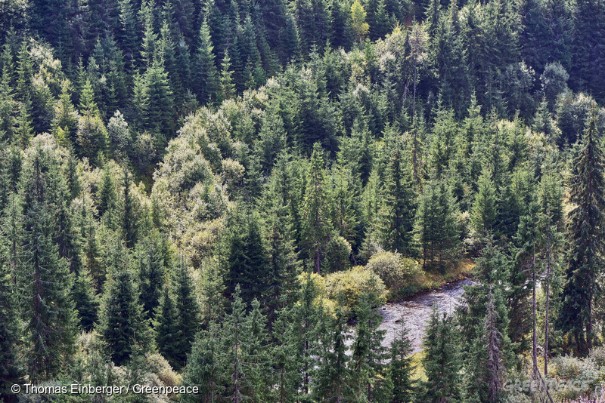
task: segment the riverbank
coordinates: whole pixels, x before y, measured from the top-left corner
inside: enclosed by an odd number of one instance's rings
[[[380,329],[386,331],[383,343],[384,347],[389,347],[397,335],[403,324],[408,329],[408,335],[412,344],[412,350],[414,354],[422,350],[422,343],[433,307],[436,306],[440,312],[451,313],[462,303],[464,292],[464,287],[473,284],[473,281],[467,277],[446,284],[435,290],[421,293],[405,301],[388,303],[382,306],[380,310],[383,320]]]

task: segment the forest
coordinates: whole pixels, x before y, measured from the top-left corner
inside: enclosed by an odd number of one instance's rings
[[[605,0],[5,0],[0,3],[0,402],[418,402],[605,402],[605,107]],[[417,351],[404,316],[393,339],[386,343],[381,306],[398,303],[466,278],[461,304],[448,313],[434,307]],[[55,390],[71,385],[159,387],[151,393],[62,393]],[[173,393],[169,387],[194,387],[198,393]]]

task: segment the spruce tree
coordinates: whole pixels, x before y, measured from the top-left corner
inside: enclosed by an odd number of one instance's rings
[[[280,194],[280,177],[275,176],[270,179],[263,202],[265,211],[264,216],[264,235],[271,272],[269,293],[268,297],[270,310],[269,319],[273,322],[277,310],[291,304],[296,299],[297,276],[300,270],[300,264],[294,243],[294,235],[292,217],[290,213],[291,204],[288,200],[284,200]]]
[[[559,328],[572,337],[571,341],[577,353],[581,355],[586,355],[594,343],[595,334],[594,325],[595,318],[594,301],[598,278],[602,272],[603,262],[602,257],[605,252],[602,231],[604,224],[605,200],[603,194],[605,187],[603,176],[605,164],[600,137],[598,132],[596,108],[593,106],[586,129],[573,159],[570,198],[575,207],[569,213],[569,233],[570,251],[565,284],[562,296],[562,304],[559,316]]]
[[[338,311],[335,318],[331,321],[325,342],[316,377],[314,391],[314,395],[316,399],[323,399],[329,401],[345,401],[351,394],[350,370],[347,366],[350,359],[346,354],[347,348],[346,342],[347,338],[345,331],[345,315],[340,311]]]
[[[310,260],[312,266],[315,272],[320,273],[325,251],[325,246],[331,235],[332,229],[332,225],[329,215],[329,208],[324,170],[323,152],[319,143],[315,143],[309,167],[308,180],[305,192],[302,216],[303,215],[302,241],[306,258]]]
[[[129,170],[125,167],[123,171],[122,190],[122,209],[123,207],[121,225],[122,235],[125,242],[126,246],[130,248],[134,247],[137,241],[138,233],[138,229],[137,220],[134,209],[135,209],[134,202],[131,192],[131,179]]]
[[[196,385],[201,389],[197,395],[189,394],[183,396],[183,401],[193,403],[201,401],[210,402],[218,401],[224,396],[226,385],[232,381],[227,373],[227,368],[231,368],[231,363],[227,361],[227,352],[221,342],[221,329],[218,323],[212,322],[208,329],[204,329],[199,332],[193,345],[192,350],[184,375],[184,379],[183,383],[186,385]]]
[[[230,56],[227,50],[225,53],[221,62],[220,76],[219,80],[220,84],[220,100],[226,100],[231,98],[236,95],[236,89],[235,84],[233,79],[233,75]]]
[[[122,365],[128,362],[137,348],[145,348],[148,343],[148,332],[146,324],[143,318],[142,308],[138,302],[137,293],[128,264],[127,255],[127,250],[116,240],[112,246],[115,250],[117,261],[111,272],[101,309],[101,321],[100,332],[103,337],[112,360],[117,365]]]
[[[432,184],[428,184],[420,198],[416,218],[415,231],[421,254],[424,268],[437,268],[443,272],[449,267],[457,262],[459,258],[460,248],[459,230],[457,219],[457,207],[449,189],[443,181]]]
[[[498,201],[496,188],[492,180],[492,175],[489,170],[484,170],[478,180],[478,189],[471,211],[470,221],[472,230],[479,241],[483,242],[487,238],[491,237],[495,228],[496,218],[498,213],[497,208]]]
[[[200,327],[199,308],[194,289],[192,280],[189,275],[186,267],[182,258],[177,268],[175,294],[175,305],[176,313],[175,330],[177,346],[173,359],[173,367],[177,370],[184,367],[187,362],[187,358],[190,352],[197,333]]]
[[[136,253],[139,268],[138,273],[139,281],[140,301],[146,318],[151,319],[155,318],[156,310],[159,305],[162,293],[161,289],[165,281],[165,257],[163,253],[163,248],[161,236],[157,231],[153,231],[150,235],[137,244]]]
[[[10,243],[0,232],[0,322],[3,324],[0,327],[0,399],[7,398],[13,393],[9,391],[10,385],[18,383],[22,380],[23,370],[19,355],[19,341],[21,338],[21,330],[19,325],[15,281],[15,274],[11,268],[9,247]]]
[[[155,320],[156,342],[160,353],[166,358],[173,368],[180,369],[181,367],[176,358],[179,354],[179,338],[177,326],[178,315],[174,305],[174,300],[171,294],[168,286],[164,286],[161,300],[158,309]]]
[[[413,234],[416,202],[410,174],[406,170],[401,148],[397,147],[391,153],[387,166],[384,181],[380,193],[381,202],[376,225],[376,238],[383,248],[390,251],[401,253],[408,256],[413,255]]]
[[[20,188],[22,192],[23,208],[23,271],[31,276],[23,291],[29,308],[24,312],[28,332],[31,338],[30,350],[28,355],[30,376],[35,380],[51,379],[61,371],[69,361],[73,352],[76,328],[74,303],[69,292],[73,281],[67,261],[60,257],[58,245],[54,242],[58,231],[55,213],[58,209],[65,190],[59,167],[58,150],[49,136],[44,136],[37,139],[26,154]]]
[[[200,28],[198,46],[194,61],[194,72],[195,84],[194,91],[198,97],[198,101],[202,104],[216,101],[220,89],[219,76],[217,71],[212,41],[210,34],[210,29],[207,21],[205,19]],[[230,91],[230,88],[225,87],[224,90]]]
[[[226,278],[226,296],[232,296],[237,286],[241,287],[241,298],[249,304],[255,298],[264,299],[269,289],[272,280],[265,247],[262,236],[258,215],[242,209],[243,210],[230,218],[231,226],[228,237],[225,254]]]
[[[461,365],[458,348],[456,331],[455,331],[453,319],[439,312],[435,306],[426,333],[424,341],[425,356],[423,363],[427,379],[423,386],[424,388],[422,400],[426,402],[461,401],[461,391],[460,387],[461,375],[460,376]]]
[[[353,396],[359,397],[363,396],[369,401],[390,401],[392,396],[393,384],[385,361],[388,356],[387,349],[382,344],[386,331],[378,329],[383,319],[377,310],[379,303],[373,292],[362,296],[356,308],[357,324],[356,335],[352,346],[351,369],[351,386],[353,390]]]
[[[509,306],[511,299],[510,271],[511,261],[509,257],[503,253],[501,249],[488,244],[483,250],[481,258],[477,260],[476,272],[479,283],[466,289],[465,294],[466,307],[458,315],[461,333],[461,345],[465,375],[463,381],[466,396],[470,399],[481,401],[489,401],[490,395],[501,395],[505,374],[514,362],[514,353],[513,346],[508,335],[511,331],[509,324]]]
[[[396,336],[391,345],[390,350],[390,374],[393,387],[393,395],[391,401],[393,403],[404,403],[412,401],[414,396],[415,386],[412,377],[414,368],[411,357],[412,349],[411,343],[409,339],[407,327],[402,319],[400,324],[400,328],[397,332]]]

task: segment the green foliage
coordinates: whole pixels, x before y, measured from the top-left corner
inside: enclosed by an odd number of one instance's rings
[[[227,296],[232,296],[238,286],[241,287],[241,297],[247,304],[256,298],[263,298],[268,291],[272,280],[273,281],[271,268],[268,263],[268,258],[263,240],[258,216],[249,214],[243,210],[230,218],[230,229],[226,247],[224,264],[226,271],[225,283]]]
[[[393,385],[393,390],[392,403],[401,403],[411,401],[415,390],[415,383],[412,379],[414,368],[410,355],[412,350],[406,326],[402,321],[401,327],[396,336],[396,338],[391,345],[390,352],[390,374]]]
[[[562,330],[571,335],[573,344],[579,355],[586,355],[594,342],[594,327],[593,307],[598,278],[602,265],[601,260],[603,245],[602,238],[595,233],[602,227],[605,203],[602,190],[604,186],[603,179],[604,160],[601,142],[598,133],[595,108],[593,108],[584,133],[575,155],[573,167],[570,197],[575,206],[569,213],[571,224],[569,233],[571,248],[566,275],[566,281],[562,296],[563,302],[559,319]]]
[[[396,300],[410,296],[422,290],[425,285],[424,273],[419,263],[411,258],[402,257],[400,254],[391,252],[379,252],[371,257],[366,267],[378,275],[383,281],[389,292],[389,300]]]
[[[532,332],[544,352],[544,377],[548,377],[548,358],[570,353],[588,355],[604,323],[600,292],[603,206],[601,136],[605,126],[605,111],[596,104],[605,98],[605,9],[601,1],[509,0],[476,1],[336,0],[168,2],[117,0],[74,2],[10,0],[0,11],[0,254],[0,380],[3,385],[26,379],[35,382],[113,384],[178,384],[181,370],[187,383],[202,386],[202,396],[181,396],[192,401],[431,401],[436,400],[503,401],[503,382],[526,373],[521,357],[528,354]],[[454,320],[434,317],[428,331],[424,378],[419,388],[412,385],[410,346],[403,331],[393,342],[389,363],[376,308],[388,299],[406,298],[460,272],[461,258],[476,278]],[[598,354],[584,361],[586,377],[554,360],[561,377],[593,380]],[[535,313],[530,291],[537,290]],[[561,398],[579,398],[565,390]],[[522,401],[520,393],[506,397]]]
[[[117,263],[121,266],[114,266],[106,289],[101,309],[101,316],[100,331],[112,361],[117,365],[121,365],[127,363],[139,348],[145,348],[149,346],[149,331],[146,326],[143,316],[142,308],[138,301],[136,289],[128,265],[127,256],[120,256]],[[123,255],[125,251],[123,246],[118,244],[111,247],[117,248],[114,253]]]
[[[356,307],[361,299],[367,294],[373,294],[374,298],[377,303],[384,303],[386,299],[386,290],[383,282],[376,274],[367,268],[360,266],[356,266],[349,270],[328,274],[325,278],[327,295],[333,300],[338,301],[339,305],[354,312]]]
[[[424,342],[425,356],[423,363],[427,379],[423,386],[423,401],[432,402],[436,402],[446,400],[459,400],[461,396],[461,390],[460,386],[461,376],[460,372],[461,368],[461,363],[456,336],[456,332],[452,318],[441,313],[434,307],[428,327]]]
[[[27,306],[24,317],[31,342],[28,354],[28,371],[33,379],[41,380],[54,378],[68,363],[71,358],[76,328],[74,303],[69,292],[73,280],[66,260],[60,257],[58,245],[54,242],[58,229],[57,217],[51,213],[58,211],[64,200],[66,189],[60,173],[60,151],[50,136],[40,136],[25,155],[20,186],[20,197],[23,208],[23,251],[21,273],[18,278],[22,279],[19,303]]]
[[[423,261],[423,268],[437,268],[444,272],[448,265],[456,264],[460,255],[460,237],[457,206],[446,184],[442,182],[428,184],[420,198],[416,219],[415,230]]]

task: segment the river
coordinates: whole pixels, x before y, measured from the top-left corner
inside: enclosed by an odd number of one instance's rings
[[[382,344],[386,347],[389,347],[401,328],[401,321],[402,317],[407,329],[414,353],[422,350],[422,343],[434,304],[440,312],[451,313],[461,304],[465,286],[474,284],[471,280],[465,279],[450,283],[437,290],[418,295],[406,301],[395,303],[389,303],[381,307],[380,311],[383,317],[383,322],[379,328],[386,331],[385,337]]]

